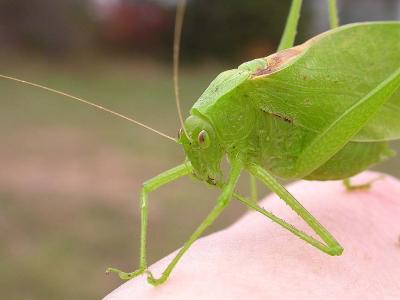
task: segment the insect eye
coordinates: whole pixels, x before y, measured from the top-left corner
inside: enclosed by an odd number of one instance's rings
[[[199,133],[198,137],[198,141],[199,145],[203,148],[207,148],[210,144],[210,138],[207,132],[208,131],[203,130]]]

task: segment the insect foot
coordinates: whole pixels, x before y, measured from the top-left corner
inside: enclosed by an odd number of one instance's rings
[[[365,183],[361,184],[352,184],[350,178],[347,178],[343,180],[343,185],[345,186],[346,190],[350,192],[350,191],[363,190],[367,190],[371,187],[374,182],[380,180],[384,178],[383,174],[382,176],[379,176]]]
[[[339,246],[341,245],[335,245],[337,246],[330,247],[328,251],[328,254],[332,256],[338,256],[342,255],[343,251],[344,251],[343,247]]]
[[[144,273],[146,269],[142,268],[141,268],[133,272],[127,273],[115,268],[107,268],[106,273],[106,274],[115,273],[123,280],[129,280],[138,276]]]
[[[145,273],[146,273],[148,277],[147,278],[148,283],[152,284],[151,285],[155,286],[159,285],[163,283],[167,280],[168,276],[165,276],[164,274],[159,278],[158,279],[154,278],[154,277],[150,271],[146,270]]]

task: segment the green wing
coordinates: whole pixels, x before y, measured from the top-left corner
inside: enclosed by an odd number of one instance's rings
[[[361,142],[370,141],[374,141],[395,140],[400,138],[400,90],[398,90],[367,124],[352,140]]]
[[[348,25],[326,32],[314,38],[302,45],[280,52],[267,58],[267,68],[254,73],[250,84],[249,93],[252,93],[257,105],[265,111],[285,116],[295,124],[316,132],[320,132],[340,117],[348,108],[366,95],[400,67],[400,22],[369,22]],[[380,141],[400,139],[400,90],[398,90],[371,119],[364,128],[353,137],[351,141],[365,142]]]

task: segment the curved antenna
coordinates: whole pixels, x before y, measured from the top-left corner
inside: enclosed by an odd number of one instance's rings
[[[183,118],[181,110],[179,90],[179,61],[180,47],[182,28],[184,16],[186,8],[186,0],[179,0],[177,6],[175,22],[174,36],[173,57],[173,76],[174,86],[176,105],[180,123],[183,130],[186,136],[190,139],[185,127]]]
[[[146,125],[140,122],[104,107],[84,99],[68,94],[64,92],[60,91],[47,87],[34,83],[16,78],[8,76],[2,75],[0,73],[0,78],[1,78],[17,82],[26,85],[32,86],[53,93],[72,99],[76,100],[80,102],[93,107],[107,112],[113,115],[129,121],[135,124],[145,128],[166,138],[175,142],[177,141],[168,135]]]

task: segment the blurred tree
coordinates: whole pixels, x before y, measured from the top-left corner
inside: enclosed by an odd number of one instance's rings
[[[0,51],[4,52],[8,49],[28,51],[34,50],[43,54],[47,57],[60,57],[82,51],[92,52],[107,49],[117,53],[132,54],[139,53],[153,57],[161,56],[170,61],[172,46],[175,8],[176,0],[33,0],[2,0],[0,4]],[[291,0],[253,0],[249,1],[237,0],[188,0],[188,7],[183,29],[182,50],[183,60],[193,60],[209,57],[232,61],[242,61],[267,55],[274,52],[281,36]],[[338,0],[342,23],[360,20],[383,19],[394,19],[400,16],[400,0],[356,0],[352,1]],[[308,0],[304,2],[297,41],[301,41],[328,28],[327,1],[315,0]]]
[[[337,0],[338,6],[340,23],[344,24],[364,21],[391,20],[400,20],[400,0],[382,0],[378,1],[374,0],[354,0],[350,1],[346,0]],[[328,16],[327,1],[315,0],[308,0],[306,1],[310,8],[312,17],[308,25],[306,30],[309,35],[314,35],[329,29]]]
[[[17,48],[27,51],[37,51],[47,56],[54,57],[59,57],[80,49],[85,49],[90,44],[91,28],[90,20],[87,16],[85,7],[87,3],[85,1],[73,0],[64,1],[42,0],[29,1],[23,0],[4,0],[0,2],[0,41],[2,45],[2,51],[5,48]]]
[[[83,50],[106,49],[127,53],[144,53],[154,57],[158,54],[169,60],[171,52],[175,9],[173,0],[121,0],[111,1],[89,0],[84,1],[76,0],[37,0],[33,1],[19,0],[2,0],[0,4],[0,34],[1,52],[8,48],[29,51],[35,50],[48,57],[60,57]],[[249,1],[235,0],[190,0],[185,21],[183,39],[183,58],[190,59],[200,58],[205,56],[228,60],[239,58],[252,58],[273,52],[281,34],[290,2],[290,0],[278,1],[256,0]],[[95,7],[102,8],[101,14]]]
[[[99,20],[99,36],[103,46],[107,48],[117,49],[126,52],[140,52],[152,55],[164,53],[166,50],[170,49],[172,32],[174,27],[174,12],[172,7],[168,9],[153,1],[135,1],[122,0],[107,5],[107,11],[102,13],[102,17]]]
[[[227,59],[232,59],[236,58],[247,59],[264,56],[275,51],[280,38],[291,1],[289,0],[277,1],[255,0],[250,1],[234,0],[221,0],[217,1],[209,0],[191,0],[188,9],[188,13],[185,19],[185,24],[183,38],[184,55],[187,57],[214,56]],[[303,16],[302,22],[302,26],[306,23],[308,18]],[[307,8],[302,10],[307,15]]]

